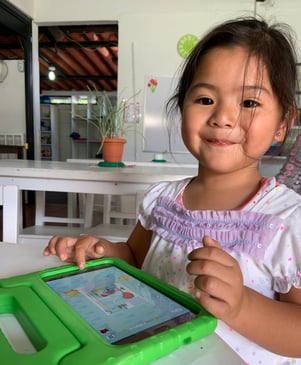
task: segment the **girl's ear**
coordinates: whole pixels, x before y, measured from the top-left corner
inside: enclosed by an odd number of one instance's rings
[[[277,142],[282,142],[285,138],[288,127],[287,123],[284,121],[282,121],[276,132],[274,136],[274,141]]]
[[[292,127],[295,122],[297,114],[297,110],[295,110],[290,117],[289,114],[288,116],[289,112],[286,116],[281,122],[276,132],[274,137],[274,141],[279,142],[285,141],[284,140],[285,138],[289,129]]]

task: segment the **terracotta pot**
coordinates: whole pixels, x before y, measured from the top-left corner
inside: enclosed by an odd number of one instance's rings
[[[103,143],[102,151],[103,157],[105,162],[121,162],[123,153],[124,145],[127,141],[126,139],[122,138],[115,138],[111,139],[105,139]]]

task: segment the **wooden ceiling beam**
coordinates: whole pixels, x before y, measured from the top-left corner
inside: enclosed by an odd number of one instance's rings
[[[64,42],[60,42],[62,41],[58,42],[40,42],[39,44],[39,48],[73,48],[77,49],[82,48],[105,48],[116,47],[118,46],[118,42],[114,41],[85,41],[78,43],[72,41]]]

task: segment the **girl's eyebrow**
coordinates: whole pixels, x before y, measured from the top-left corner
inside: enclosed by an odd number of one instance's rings
[[[193,85],[190,86],[190,89],[193,90],[200,88],[206,88],[211,89],[213,90],[217,88],[212,84],[207,83],[203,82],[201,83],[197,83]]]
[[[261,85],[244,85],[239,88],[242,91],[246,90],[251,91],[264,92],[270,95],[271,95],[271,91],[267,88]],[[216,88],[216,86],[212,84],[204,82],[199,82],[201,83],[197,83],[191,86],[191,91],[192,91],[199,88],[205,88],[213,90],[217,89]]]
[[[244,90],[248,90],[252,91],[253,90],[257,91],[262,92],[262,91],[270,95],[271,95],[271,91],[267,88],[261,85],[260,86],[258,85],[244,85],[240,88],[244,91]]]

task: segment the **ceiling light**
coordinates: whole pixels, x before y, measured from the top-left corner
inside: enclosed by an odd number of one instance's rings
[[[55,72],[56,68],[53,66],[49,66],[48,71],[48,79],[52,81],[54,81],[56,79],[56,75]]]

